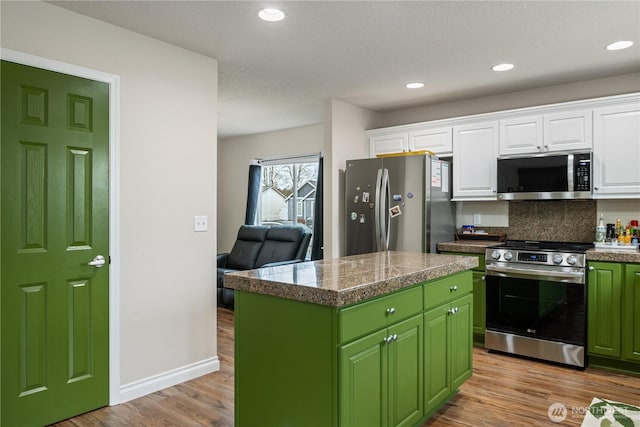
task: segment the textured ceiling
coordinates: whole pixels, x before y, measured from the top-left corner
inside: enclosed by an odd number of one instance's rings
[[[276,1],[271,2],[231,1],[51,1],[57,5],[217,59],[219,64],[219,137],[227,137],[256,133],[322,122],[323,100],[334,98],[379,112],[426,104],[507,92],[640,71],[640,1]],[[256,16],[258,9],[274,6],[281,8],[288,17],[280,23],[262,22]],[[633,48],[615,52],[606,51],[603,46],[615,40],[633,40]],[[495,73],[489,67],[500,62],[513,62],[517,67],[509,72]],[[426,87],[409,91],[403,85],[411,81],[423,81]]]

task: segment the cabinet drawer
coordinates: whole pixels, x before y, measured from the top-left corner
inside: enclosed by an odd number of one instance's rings
[[[424,289],[424,308],[427,309],[447,302],[471,292],[473,287],[472,276],[471,271],[465,271],[454,275],[428,282],[423,285]]]
[[[388,295],[377,299],[340,310],[339,315],[339,341],[343,343],[375,330],[386,327],[396,322],[410,317],[422,311],[422,286],[417,286],[412,288]]]

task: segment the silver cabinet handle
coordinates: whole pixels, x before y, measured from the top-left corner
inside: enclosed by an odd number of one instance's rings
[[[386,343],[390,343],[394,341],[397,341],[398,336],[397,334],[393,334],[383,339],[384,342]]]
[[[588,268],[591,272],[592,271],[595,269],[593,266],[589,266]]]
[[[448,313],[452,315],[457,313],[459,310],[458,306],[448,310]]]
[[[96,267],[97,268],[101,268],[105,263],[106,262],[104,256],[100,255],[97,255],[93,260],[87,263],[87,265]]]
[[[450,287],[450,291],[453,292],[457,291],[458,289],[457,285],[453,285],[455,286]]]
[[[394,314],[396,310],[394,309],[396,308],[390,307],[392,308],[387,308],[386,312],[389,314]]]
[[[486,277],[484,274],[481,278],[482,281],[486,281]]]

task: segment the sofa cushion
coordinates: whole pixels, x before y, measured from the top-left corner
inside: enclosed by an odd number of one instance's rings
[[[226,267],[231,269],[244,270],[252,269],[256,267],[256,262],[269,228],[268,226],[251,226],[245,225],[240,228],[237,239],[227,259]]]
[[[260,267],[268,263],[292,260],[296,259],[297,253],[305,231],[301,227],[295,226],[272,226],[267,233],[266,239],[261,249],[258,257],[256,261],[256,267]]]

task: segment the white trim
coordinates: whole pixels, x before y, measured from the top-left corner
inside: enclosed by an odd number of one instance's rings
[[[119,237],[120,219],[119,157],[120,135],[120,77],[115,75],[46,58],[4,48],[0,48],[0,59],[48,70],[107,83],[109,87],[109,153],[110,159],[109,172],[110,176],[109,219],[109,247],[111,262],[109,269],[109,386],[110,406],[121,402],[120,387],[120,241]]]
[[[217,356],[177,368],[140,380],[135,381],[124,385],[120,388],[120,393],[121,403],[129,401],[190,380],[200,377],[200,376],[215,372],[220,370],[220,362]]]

